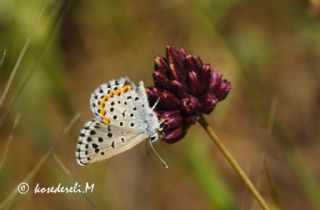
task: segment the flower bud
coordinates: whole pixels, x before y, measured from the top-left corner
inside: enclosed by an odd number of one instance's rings
[[[179,51],[181,59],[184,60],[187,54],[186,50],[182,48],[179,50]]]
[[[200,105],[198,99],[190,95],[186,96],[188,97],[182,99],[181,102],[182,102],[181,109],[186,113],[191,114],[198,113],[199,111],[199,109]]]
[[[167,46],[166,49],[166,58],[168,63],[169,69],[169,74],[171,79],[179,80],[183,80],[185,77],[185,73],[182,71],[181,70],[183,63],[183,58],[184,57],[180,56],[180,52],[173,48],[169,46]]]
[[[166,74],[160,71],[154,71],[153,73],[153,77],[156,88],[157,87],[165,89],[169,88],[170,81],[169,80],[166,75]]]
[[[201,112],[205,113],[206,114],[210,114],[212,112],[216,105],[218,101],[216,97],[213,93],[208,93],[201,102]]]
[[[179,98],[181,99],[182,98],[186,97],[188,95],[187,91],[187,87],[182,84],[178,81],[177,80],[173,80],[171,83],[171,87],[170,88],[175,95]]]
[[[188,75],[188,84],[189,92],[193,95],[197,95],[197,94],[199,90],[200,83],[198,74],[194,71],[191,70]]]
[[[219,88],[221,80],[221,76],[222,77],[217,71],[211,71],[209,86],[208,87],[209,91],[214,91],[218,88]]]
[[[168,66],[164,58],[157,56],[155,59],[155,63],[154,65],[155,71],[163,71],[161,72],[166,73],[168,69]]]
[[[205,64],[200,68],[199,72],[199,76],[200,80],[198,90],[198,95],[203,95],[204,92],[208,91],[209,88],[208,88],[210,80],[210,76],[212,71],[210,66],[209,64]]]
[[[223,81],[222,79],[220,86],[218,90],[214,92],[218,100],[220,101],[224,100],[227,96],[231,89],[231,83],[228,81],[224,79]]]
[[[210,64],[205,64],[201,67],[200,74],[201,80],[206,81],[206,86],[210,80],[212,69],[211,71],[211,67]]]
[[[158,98],[160,98],[162,91],[159,89],[155,87],[147,87],[146,89],[146,93],[147,93],[150,104],[154,104]]]
[[[162,107],[166,109],[171,110],[178,109],[181,104],[181,103],[176,97],[176,96],[169,92],[165,90],[161,93],[160,100],[160,102],[159,102]]]
[[[190,125],[195,124],[198,118],[198,115],[194,114],[195,115],[191,115],[185,118],[184,122],[185,126],[189,127]]]
[[[183,119],[181,115],[179,110],[174,110],[176,111],[167,111],[161,114],[161,120],[164,120],[163,126],[164,124],[164,130],[172,130],[181,126],[183,121]]]
[[[185,67],[190,68],[188,69],[196,70],[197,68],[197,63],[193,56],[189,55],[187,55],[185,61]]]
[[[169,46],[167,46],[166,49],[166,58],[167,58],[169,63],[172,64],[178,65],[178,67],[182,67],[183,63],[184,56],[179,55],[182,54],[177,50]]]
[[[183,138],[185,136],[186,132],[186,131],[182,126],[165,134],[165,136],[161,139],[167,143],[171,144],[176,142]]]

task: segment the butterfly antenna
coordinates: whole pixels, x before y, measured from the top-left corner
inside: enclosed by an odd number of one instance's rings
[[[151,148],[156,155],[165,167],[166,168],[168,168],[168,166],[161,156],[160,155],[153,146],[152,142],[150,141],[149,140],[149,144]]]
[[[156,101],[152,107],[151,110],[154,110],[158,103],[159,103],[160,99],[160,97],[158,97]]]

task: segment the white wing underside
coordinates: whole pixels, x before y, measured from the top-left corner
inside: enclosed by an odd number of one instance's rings
[[[149,107],[145,91],[141,91],[136,88],[135,84],[127,78],[121,78],[117,80],[113,80],[98,87],[92,94],[90,100],[90,107],[95,116],[93,120],[87,122],[81,131],[76,152],[77,161],[80,165],[84,165],[107,159],[130,149],[149,137],[146,133],[146,124],[145,120],[146,116],[146,108]],[[110,119],[109,123],[104,122],[105,118]],[[126,87],[131,87],[126,90],[125,92]]]
[[[92,120],[87,122],[81,132],[77,148],[76,157],[77,155],[77,161],[80,165],[84,165],[108,159],[114,156],[132,148],[149,137],[145,134],[141,133],[133,133],[128,130],[120,130],[116,127],[108,126],[100,122],[95,119]],[[112,136],[108,134],[112,132]],[[91,131],[94,130],[94,133]]]

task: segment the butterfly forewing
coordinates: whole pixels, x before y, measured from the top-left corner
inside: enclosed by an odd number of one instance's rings
[[[117,80],[113,80],[98,87],[91,96],[90,102],[92,111],[97,118],[99,120],[108,125],[112,125],[119,128],[129,130],[133,130],[137,133],[144,132],[143,120],[141,120],[140,115],[141,110],[143,101],[137,92],[137,89],[133,82],[126,78],[121,78]]]

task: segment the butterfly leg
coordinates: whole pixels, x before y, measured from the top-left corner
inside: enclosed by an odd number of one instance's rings
[[[159,127],[161,128],[158,129],[160,132],[163,131],[164,127],[162,126],[166,121],[166,119],[161,119],[159,123]]]
[[[154,110],[155,108],[158,104],[160,100],[160,97],[158,97],[156,101],[152,107],[151,106],[151,110]]]

